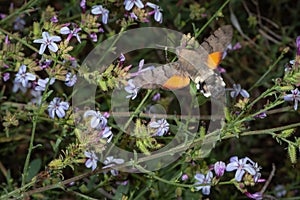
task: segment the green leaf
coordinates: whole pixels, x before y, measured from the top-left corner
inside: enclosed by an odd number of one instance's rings
[[[25,181],[28,182],[40,171],[42,162],[40,158],[38,158],[30,162],[29,168],[28,171],[28,175]]]

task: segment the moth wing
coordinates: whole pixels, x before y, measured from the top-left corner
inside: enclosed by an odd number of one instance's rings
[[[209,54],[207,58],[207,66],[211,69],[216,69],[222,59],[223,53],[232,40],[233,30],[231,25],[227,25],[219,28],[211,35],[207,38],[204,41],[197,50],[200,54],[204,54],[204,51]]]
[[[189,77],[184,74],[186,73],[181,72],[180,68],[180,64],[177,60],[177,62],[174,62],[163,65],[161,65],[150,70],[145,70],[145,71],[141,73],[133,79],[133,82],[136,87],[143,88],[151,89],[159,87],[161,87],[172,90],[173,89],[179,89],[184,87],[188,85],[190,81]]]
[[[209,54],[216,52],[223,52],[230,43],[232,39],[233,31],[232,26],[230,25],[226,25],[217,29],[214,33],[204,40],[204,41],[200,46]]]
[[[207,66],[211,69],[216,69],[220,63],[222,59],[223,53],[224,52],[215,52],[208,55],[207,63]]]
[[[176,75],[174,75],[167,80],[163,85],[163,87],[169,89],[169,90],[180,89],[185,87],[189,85],[190,81],[190,78],[188,76],[180,75],[174,74]]]

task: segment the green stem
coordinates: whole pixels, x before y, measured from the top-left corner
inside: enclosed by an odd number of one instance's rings
[[[277,59],[269,68],[260,78],[249,90],[250,91],[260,84],[262,81],[273,69],[284,56],[284,54],[287,52],[283,51],[282,50],[281,54]]]
[[[21,43],[25,46],[36,52],[38,52],[40,51],[33,46],[29,44],[23,39],[20,38],[16,36],[1,28],[0,27],[0,32],[1,32],[16,40]]]
[[[38,0],[32,0],[30,1],[26,4],[25,4],[20,8],[16,11],[15,11],[9,15],[5,17],[5,18],[0,21],[0,25],[4,24],[5,22],[9,20],[15,16],[19,16],[22,12],[23,11],[27,9],[28,7],[32,7],[33,6],[38,2],[40,1]]]
[[[131,120],[132,122],[133,117],[134,117],[139,113],[141,108],[144,104],[147,99],[151,93],[151,90],[147,90],[147,93],[139,104],[135,111],[130,117],[127,121],[127,122],[124,127],[123,130],[126,130],[130,124]],[[118,141],[121,136],[123,132],[120,131],[116,136],[114,140],[114,141]],[[111,148],[107,151],[106,155],[109,155],[110,152],[113,147],[112,145]]]
[[[47,93],[50,83],[51,82],[49,81],[46,86],[45,89],[44,93],[43,93],[41,102],[37,110],[34,114],[32,122],[33,123],[29,146],[28,151],[25,162],[23,170],[22,179],[21,187],[22,186],[26,185],[25,184],[28,173],[29,164],[31,155],[32,154],[34,138],[35,138],[35,134],[36,130],[37,122],[42,110],[42,106],[45,101],[46,101],[46,97]],[[57,62],[57,56],[56,58],[53,66],[56,66]],[[52,77],[50,75],[49,80],[51,80]]]
[[[127,122],[124,127],[124,130],[126,130],[130,124],[130,123],[135,116],[139,113],[141,112],[141,108],[144,104],[145,102],[148,98],[152,91],[153,90],[147,90],[147,94],[145,96],[139,104],[134,113],[132,114]]]
[[[275,89],[271,88],[269,89],[268,89],[264,92],[258,97],[251,102],[250,104],[246,106],[246,108],[242,110],[240,114],[236,117],[232,123],[235,124],[235,123],[239,123],[239,121],[238,121],[248,109],[252,107],[257,102],[261,99],[265,97]]]
[[[218,12],[215,12],[213,16],[205,23],[197,33],[195,33],[195,38],[197,38],[205,29],[218,15],[230,1],[231,0],[226,0],[228,1],[225,1],[221,7],[216,11]]]
[[[69,183],[77,181],[89,176],[104,172],[104,171],[108,171],[111,169],[109,168],[105,169],[96,169],[95,171],[86,173],[69,179],[63,181],[58,184],[58,183],[35,189],[27,192],[22,195],[29,197],[27,196],[29,196],[36,193],[41,193],[41,192],[57,188],[59,188],[63,185],[69,184]],[[136,163],[141,163],[147,161],[152,160],[158,157],[166,156],[172,152],[173,154],[202,144],[202,140],[201,138],[194,140],[194,143],[189,146],[186,145],[182,146],[178,146],[165,152],[158,153],[156,156],[151,155],[149,156],[138,159]],[[245,132],[239,135],[242,136],[256,135],[267,134],[272,135],[273,131],[274,132],[280,131],[292,128],[299,127],[300,123],[297,123],[284,126],[269,129]],[[115,169],[120,169],[124,167],[132,166],[132,162],[130,161],[121,165],[115,166]],[[229,135],[223,137],[222,140],[232,138],[237,136],[234,135]],[[17,189],[19,191],[14,191],[14,194],[20,192],[21,192],[24,187]],[[6,198],[10,197],[12,192],[6,195],[5,196]]]

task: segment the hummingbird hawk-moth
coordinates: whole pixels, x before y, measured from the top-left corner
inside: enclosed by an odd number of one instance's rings
[[[214,71],[217,67],[222,59],[223,53],[231,41],[233,29],[230,25],[219,27],[212,35],[205,39],[203,43],[191,49],[185,47],[184,45],[176,48],[176,52],[178,59],[178,61],[165,64],[150,70],[145,70],[133,79],[133,83],[136,87],[153,88],[157,85],[170,90],[178,89],[188,86],[191,80],[197,84],[206,83],[206,94],[210,95],[214,98],[220,98],[225,92],[224,88],[225,84],[217,72]]]

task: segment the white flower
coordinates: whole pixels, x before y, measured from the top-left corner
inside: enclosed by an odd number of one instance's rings
[[[37,39],[32,42],[37,43],[41,43],[40,49],[39,50],[39,54],[43,54],[46,48],[46,47],[53,52],[57,52],[58,48],[57,44],[53,42],[57,42],[61,41],[61,38],[58,36],[50,36],[48,32],[43,32],[42,35],[43,39]]]
[[[102,22],[105,24],[107,24],[109,12],[110,11],[102,7],[102,5],[96,5],[92,7],[91,13],[95,15],[100,15],[101,13],[102,17]]]
[[[135,4],[138,8],[144,8],[144,6],[142,2],[140,1],[142,0],[125,0],[124,3],[125,7],[126,8],[124,9],[128,11],[132,9]]]

